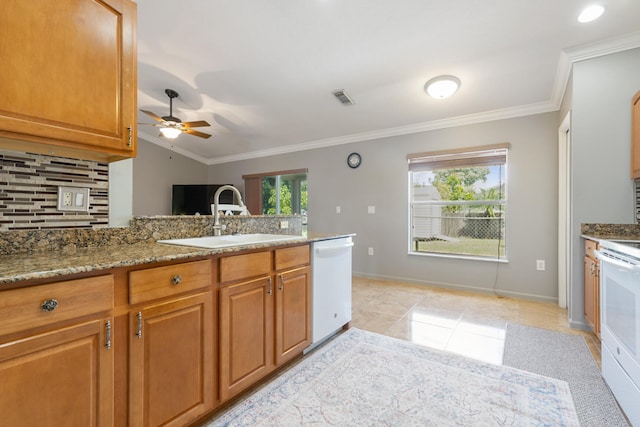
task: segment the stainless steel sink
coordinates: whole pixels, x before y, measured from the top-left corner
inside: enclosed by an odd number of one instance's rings
[[[243,234],[215,236],[208,236],[193,238],[161,240],[156,241],[159,243],[215,249],[218,248],[248,245],[302,239],[302,236],[291,235],[269,234],[255,233],[257,234]]]

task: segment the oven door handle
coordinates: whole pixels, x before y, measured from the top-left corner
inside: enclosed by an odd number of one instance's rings
[[[636,270],[640,270],[640,266],[623,261],[608,255],[604,252],[595,249],[594,254],[600,261],[609,263],[621,268],[632,271]]]

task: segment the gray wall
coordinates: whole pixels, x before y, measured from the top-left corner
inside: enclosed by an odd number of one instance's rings
[[[354,271],[361,275],[489,290],[494,286],[501,292],[555,301],[557,296],[557,127],[567,111],[572,110],[572,143],[571,282],[569,286],[569,315],[572,326],[584,328],[581,222],[634,223],[632,182],[629,177],[630,149],[630,102],[632,94],[640,89],[640,48],[576,63],[560,112],[454,128],[219,165],[206,166],[141,140],[138,157],[134,162],[134,215],[169,214],[171,183],[230,182],[243,189],[242,174],[302,168],[309,168],[309,230],[320,232],[355,232]],[[407,188],[406,153],[495,143],[511,142],[509,175],[509,213],[507,227],[509,264],[412,256],[407,255]],[[346,156],[354,150],[363,155],[363,166],[351,171],[345,164]],[[546,272],[535,271],[535,259],[546,259]],[[366,213],[367,205],[376,205],[377,213],[373,216]],[[375,256],[366,255],[367,247],[375,247]],[[335,214],[336,205],[342,206],[342,214]]]
[[[133,161],[133,216],[160,215],[171,215],[172,184],[207,184],[207,166],[201,163],[138,138],[138,155]]]
[[[557,112],[439,130],[225,164],[209,166],[208,182],[231,182],[242,188],[242,175],[247,174],[308,167],[309,213],[309,232],[356,232],[353,265],[354,273],[358,275],[489,291],[495,288],[499,293],[553,301],[557,300],[557,144],[558,121]],[[487,145],[509,141],[513,145],[509,153],[507,239],[509,262],[505,264],[492,262],[408,255],[408,179],[406,154],[417,152]],[[346,157],[352,150],[362,154],[362,165],[354,171],[346,166]],[[546,272],[536,271],[536,259],[546,259]],[[376,214],[367,214],[367,208],[370,204],[376,207]],[[367,256],[367,247],[374,247],[374,256]],[[340,206],[342,213],[336,215],[336,206]]]
[[[640,48],[623,52],[576,63],[573,68],[572,143],[572,239],[571,243],[572,281],[570,288],[570,306],[569,315],[572,326],[584,327],[583,302],[583,243],[580,237],[580,223],[634,223],[634,206],[633,183],[630,178],[631,122],[631,98],[640,88]]]

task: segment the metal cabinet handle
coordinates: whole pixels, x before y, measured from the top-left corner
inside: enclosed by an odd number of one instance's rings
[[[268,295],[272,295],[272,279],[270,276],[268,279]]]
[[[137,330],[136,335],[138,339],[141,339],[142,337],[142,313],[140,312],[138,312],[136,316],[137,316]]]
[[[132,147],[133,141],[133,134],[132,127],[130,124],[127,129],[128,129],[128,140],[127,145],[128,147]]]
[[[106,331],[105,346],[107,350],[110,350],[111,348],[111,321],[109,320],[107,320],[105,324]]]
[[[58,301],[55,299],[48,299],[43,302],[41,306],[41,310],[45,312],[50,312],[54,310],[58,307]]]
[[[182,277],[179,275],[174,275],[172,279],[172,283],[175,285],[179,285],[182,281]]]
[[[284,285],[284,278],[282,274],[280,274],[279,277],[279,283],[280,281],[279,290],[282,291],[283,291]]]

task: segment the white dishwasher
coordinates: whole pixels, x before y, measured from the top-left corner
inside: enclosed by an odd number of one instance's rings
[[[342,237],[333,239],[317,241],[312,243],[312,296],[313,300],[312,309],[312,343],[308,350],[313,348],[338,331],[346,324],[351,321],[352,299],[352,248],[354,244],[351,237]]]

